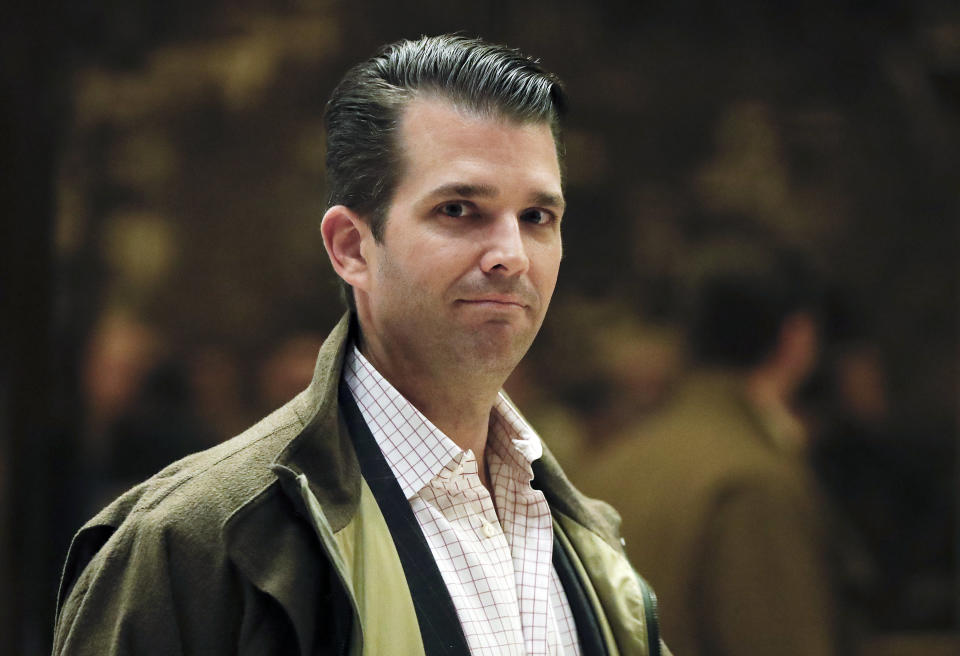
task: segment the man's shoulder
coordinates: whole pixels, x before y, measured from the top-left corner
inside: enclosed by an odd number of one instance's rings
[[[153,476],[127,491],[90,520],[84,527],[105,526],[117,530],[126,525],[159,528],[181,525],[190,526],[193,531],[220,530],[231,515],[254,498],[277,479],[270,467],[284,449],[304,428],[304,421],[295,409],[295,401],[291,401],[242,433],[209,449],[189,455],[169,465]]]
[[[698,405],[688,400],[685,404],[670,404],[657,413],[625,430],[594,459],[584,476],[584,486],[589,493],[612,498],[619,507],[643,508],[648,515],[661,514],[665,521],[672,521],[676,507],[702,507],[706,502],[728,497],[733,492],[752,492],[781,495],[787,498],[802,494],[802,463],[772,447],[755,420],[739,405],[711,401]]]
[[[148,640],[156,653],[179,653],[167,639],[177,641],[182,628],[199,644],[217,645],[223,634],[235,630],[239,615],[238,585],[257,584],[250,573],[269,578],[274,572],[305,565],[289,556],[301,554],[307,532],[296,522],[290,522],[272,465],[302,430],[305,422],[290,403],[241,434],[207,450],[183,458],[126,492],[83,526],[72,543],[63,572],[58,602],[57,644],[61,647],[79,639],[86,647],[114,644],[118,636],[110,631],[122,624],[129,641]],[[257,521],[232,522],[234,517],[250,517],[246,510],[255,508]],[[269,559],[284,548],[289,549],[276,568]],[[245,528],[239,538],[232,528],[238,524]],[[174,619],[184,617],[182,625]],[[108,653],[97,649],[91,653]]]

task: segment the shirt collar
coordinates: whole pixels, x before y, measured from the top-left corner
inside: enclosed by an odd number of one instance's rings
[[[527,422],[509,398],[501,391],[498,396],[491,414],[490,431],[487,444],[497,448],[505,455],[515,454],[516,465],[524,469],[532,476],[532,463],[542,457],[543,449],[540,437],[536,432]],[[513,448],[505,448],[508,444]]]
[[[462,450],[384,378],[354,345],[347,353],[344,368],[344,380],[357,403],[368,426],[407,499],[414,497],[453,461],[460,461],[469,453]],[[500,391],[491,413],[488,448],[496,449],[503,459],[532,478],[532,463],[543,455],[541,439],[505,394]]]

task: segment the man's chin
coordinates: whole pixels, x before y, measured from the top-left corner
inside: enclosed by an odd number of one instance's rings
[[[487,366],[498,369],[515,367],[526,353],[532,342],[535,334],[528,326],[522,330],[512,322],[502,322],[488,321],[474,327],[466,337],[469,344],[464,355],[476,361],[478,366]]]

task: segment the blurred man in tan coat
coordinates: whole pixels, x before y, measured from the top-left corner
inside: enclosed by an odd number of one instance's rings
[[[804,431],[790,408],[792,398],[813,367],[818,349],[816,277],[797,253],[742,242],[716,245],[700,263],[687,290],[689,345],[694,365],[663,412],[616,441],[600,459],[583,487],[610,500],[624,517],[623,531],[630,560],[652,580],[666,609],[662,631],[678,655],[821,656],[836,652],[833,599],[826,555],[822,506],[803,459]]]

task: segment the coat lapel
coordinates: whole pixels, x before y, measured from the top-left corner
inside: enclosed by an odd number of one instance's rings
[[[275,598],[291,618],[302,653],[309,654],[315,649],[319,608],[330,608],[329,590],[352,590],[355,579],[334,586],[320,544],[329,555],[329,541],[357,545],[356,539],[379,536],[381,523],[398,547],[393,557],[383,549],[377,567],[389,567],[392,558],[398,556],[410,591],[426,654],[467,654],[465,638],[448,592],[412,513],[392,474],[388,477],[397,490],[381,489],[385,477],[377,473],[379,449],[370,450],[353,443],[359,434],[361,442],[374,441],[351,399],[337,398],[344,356],[353,326],[346,315],[321,347],[311,386],[290,403],[305,428],[281,451],[272,468],[279,478],[231,517],[225,529],[229,554],[243,574],[258,588]],[[534,485],[543,491],[556,516],[565,515],[568,559],[587,592],[599,583],[593,577],[612,564],[624,574],[623,584],[642,588],[642,582],[630,583],[635,575],[624,557],[618,538],[619,517],[608,505],[586,498],[574,489],[546,447],[542,458],[534,463]],[[337,644],[358,644],[356,618],[363,617],[354,600],[343,594],[332,601]],[[602,610],[613,616],[610,623],[619,643],[626,644],[644,633],[646,621],[632,614],[644,607],[643,595],[629,608]],[[357,533],[351,525],[366,494],[380,519]],[[591,556],[599,545],[605,562],[592,563]],[[381,481],[364,487],[361,469],[369,481]],[[338,570],[355,568],[352,563],[340,563]],[[387,609],[386,624],[395,624]],[[620,632],[622,621],[627,623],[627,633]],[[398,499],[403,502],[397,509],[390,505]],[[291,513],[305,520],[291,522]]]
[[[302,654],[313,654],[315,649],[335,647],[336,653],[387,653],[396,648],[407,654],[424,653],[419,634],[409,632],[417,619],[396,550],[391,543],[386,524],[369,489],[363,481],[353,443],[339,406],[338,391],[344,354],[350,340],[351,322],[345,316],[321,347],[311,385],[289,404],[305,428],[286,445],[271,467],[278,478],[230,518],[225,531],[229,555],[246,578],[259,589],[276,599],[292,620]]]
[[[330,621],[332,627],[347,627],[351,625],[346,598],[334,599],[332,603],[321,598],[329,589],[329,569],[323,566],[322,557],[317,547],[317,541],[308,523],[296,518],[302,512],[272,485],[230,518],[225,528],[228,555],[246,580],[278,602],[289,618],[296,633],[301,654],[313,654],[316,646],[318,611],[322,604],[332,606],[330,615],[340,615],[340,621]],[[336,636],[332,638],[339,643],[345,642],[345,636]]]
[[[354,328],[349,315],[345,315],[331,333],[321,348],[310,386],[290,403],[305,427],[286,447],[276,459],[276,464],[306,476],[312,492],[320,504],[333,531],[341,530],[355,515],[360,497],[360,472],[354,448],[338,405],[338,388],[346,350],[351,342],[350,336]]]
[[[586,595],[595,610],[599,628],[610,653],[639,656],[657,656],[660,652],[655,598],[650,588],[635,572],[624,554],[619,538],[620,517],[613,508],[603,502],[585,497],[573,487],[550,452],[544,447],[543,457],[534,463],[534,486],[542,490],[551,506],[556,538],[565,549]]]
[[[429,656],[468,654],[469,650],[455,606],[432,553],[408,501],[348,390],[345,385],[341,385],[340,402],[354,442],[361,470],[386,521],[406,577],[406,582],[416,611],[425,653]]]
[[[229,556],[247,580],[277,601],[289,617],[297,634],[297,641],[303,654],[314,654],[318,622],[328,623],[334,635],[322,635],[323,641],[334,640],[341,645],[350,644],[349,633],[354,630],[352,602],[339,585],[333,585],[313,516],[300,489],[300,480],[308,480],[313,497],[322,506],[328,527],[333,531],[342,530],[356,513],[360,498],[360,476],[355,454],[337,407],[337,390],[342,363],[351,328],[349,318],[344,316],[321,347],[311,385],[289,404],[305,427],[284,447],[271,468],[278,477],[230,517],[223,530]],[[321,608],[325,610],[323,619],[318,615]]]

